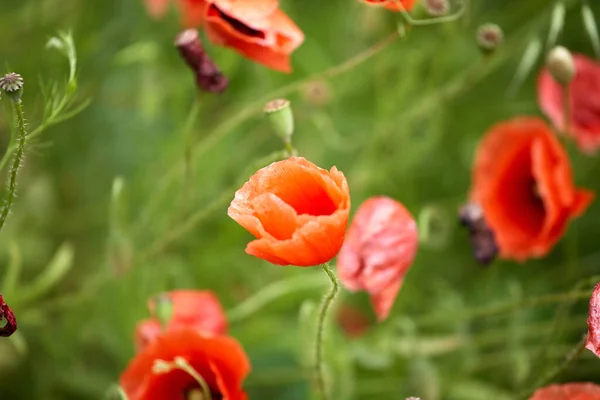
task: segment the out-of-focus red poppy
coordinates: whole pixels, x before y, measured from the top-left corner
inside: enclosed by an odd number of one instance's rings
[[[218,299],[212,292],[206,291],[182,290],[176,290],[160,295],[165,297],[165,301],[170,301],[170,307],[172,311],[171,317],[167,325],[163,328],[156,312],[156,298],[151,298],[148,304],[152,318],[141,321],[136,328],[136,348],[140,351],[153,341],[164,331],[170,332],[189,328],[204,332],[205,335],[222,335],[226,333],[228,325],[224,311]]]
[[[379,5],[383,6],[388,9],[394,11],[399,11],[401,8],[400,3],[406,11],[410,11],[414,7],[418,0],[364,0],[367,4]]]
[[[600,146],[600,64],[593,60],[581,54],[573,54],[575,66],[575,75],[569,86],[570,98],[569,135],[573,136],[581,150],[587,153],[595,152]],[[563,104],[563,86],[554,80],[547,68],[540,73],[538,80],[538,101],[541,108],[559,131],[565,131],[565,120]]]
[[[403,279],[415,257],[418,245],[418,235],[416,222],[409,212],[398,201],[382,196],[368,199],[359,208],[348,231],[346,239],[338,257],[337,266],[341,282],[350,290],[364,290],[369,293],[374,309],[380,321],[386,319],[389,314],[402,283]]]
[[[343,174],[334,167],[329,171],[320,168],[301,157],[292,157],[286,160],[273,163],[257,172],[237,191],[227,214],[257,238],[246,246],[246,253],[278,265],[315,266],[330,261],[339,251],[342,245],[349,215],[350,201],[348,184]]]
[[[554,384],[537,390],[529,400],[600,400],[600,386],[592,383],[568,383],[564,384]]]
[[[181,11],[181,16],[183,24],[187,27],[196,27],[202,24],[204,20],[208,4],[207,0],[177,0],[177,3]],[[166,13],[171,0],[145,0],[146,8],[149,14],[154,18],[161,18]]]
[[[369,327],[370,322],[366,315],[359,309],[350,305],[344,304],[339,309],[337,313],[337,321],[343,332],[350,338],[356,338],[365,334]]]
[[[589,312],[587,321],[588,327],[588,333],[586,341],[586,348],[596,355],[598,357],[600,357],[600,282],[595,287],[589,302]]]
[[[200,332],[190,329],[162,333],[141,352],[136,355],[122,375],[120,381],[120,385],[129,400],[177,400],[189,398],[190,392],[199,390],[200,386],[193,376],[181,369],[175,368],[165,370],[157,368],[157,363],[175,363],[178,358],[183,361],[204,379],[210,390],[213,399],[246,400],[248,395],[242,390],[242,383],[250,370],[249,361],[243,349],[237,341],[227,336],[205,336]]]
[[[0,295],[0,319],[2,319],[5,325],[0,328],[0,337],[8,337],[12,335],[17,329],[17,323],[16,318],[12,310],[4,300],[2,295]]]
[[[522,261],[530,257],[541,257],[548,253],[564,233],[570,220],[582,214],[594,198],[593,193],[589,191],[575,188],[569,159],[567,154],[550,128],[540,119],[533,117],[521,117],[495,125],[486,134],[478,148],[473,171],[473,183],[470,197],[483,208],[486,221],[494,233],[501,257],[514,259]]]
[[[277,0],[269,0],[239,1],[233,0],[211,0],[206,15],[206,31],[209,38],[216,44],[232,48],[250,59],[274,69],[283,72],[291,72],[290,56],[296,48],[300,46],[304,40],[304,34],[284,12],[277,8]]]

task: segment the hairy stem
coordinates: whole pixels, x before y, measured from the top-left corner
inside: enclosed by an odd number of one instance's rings
[[[335,275],[332,271],[328,263],[324,263],[322,267],[329,278],[331,282],[331,288],[322,301],[319,311],[317,322],[317,329],[315,345],[315,368],[317,391],[321,399],[325,400],[329,399],[329,397],[325,383],[325,380],[323,370],[323,341],[325,320],[329,310],[339,290],[339,284]]]
[[[10,171],[8,185],[8,195],[1,213],[0,216],[0,230],[3,228],[11,209],[13,203],[16,196],[17,178],[18,171],[23,161],[26,141],[27,136],[22,102],[20,100],[14,104],[15,115],[17,122],[18,134],[16,151],[11,170]]]

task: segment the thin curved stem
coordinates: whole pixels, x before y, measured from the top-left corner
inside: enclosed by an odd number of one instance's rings
[[[533,388],[529,389],[521,396],[518,397],[524,400],[528,399],[531,394],[538,388],[544,386],[550,382],[564,372],[573,365],[573,364],[585,349],[585,345],[587,336],[587,331],[579,341],[566,355],[562,363],[559,364],[537,381]]]
[[[10,172],[8,186],[8,195],[0,216],[0,230],[2,229],[6,221],[13,203],[16,196],[17,178],[18,171],[22,163],[24,155],[27,135],[26,131],[22,100],[14,103],[14,106],[18,130],[17,149]]]
[[[328,263],[324,263],[322,268],[330,280],[332,285],[330,290],[323,299],[319,311],[317,322],[317,329],[315,345],[315,368],[317,391],[321,399],[328,400],[329,396],[326,388],[323,370],[323,340],[326,316],[339,290],[339,283],[335,275],[331,269]]]
[[[307,276],[295,276],[291,278],[278,281],[268,285],[258,292],[247,299],[243,302],[227,312],[228,321],[231,323],[239,322],[253,315],[267,305],[284,296],[290,293],[306,290],[323,286],[323,282],[320,276],[309,275]]]

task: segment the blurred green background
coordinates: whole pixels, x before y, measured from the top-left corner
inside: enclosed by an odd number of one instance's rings
[[[466,16],[456,22],[411,28],[406,38],[395,40],[361,64],[342,64],[396,31],[399,15],[350,0],[281,0],[281,6],[305,32],[306,41],[293,56],[294,74],[278,74],[206,41],[207,50],[230,80],[230,88],[222,95],[200,94],[198,118],[187,122],[197,92],[191,74],[171,44],[180,28],[176,10],[159,22],[147,17],[142,0],[0,0],[0,63],[25,77],[24,109],[32,129],[40,124],[45,102],[37,81],[64,83],[69,69],[65,57],[44,45],[60,30],[71,30],[78,53],[77,105],[89,98],[92,104],[76,117],[52,127],[29,143],[15,207],[0,237],[0,277],[5,300],[16,310],[20,334],[0,341],[0,399],[99,399],[118,378],[133,354],[133,330],[137,321],[148,316],[146,300],[161,291],[177,288],[212,289],[229,311],[272,282],[284,280],[295,289],[253,313],[233,313],[230,332],[243,344],[254,365],[246,384],[251,399],[308,399],[314,310],[328,282],[319,269],[278,268],[243,253],[250,235],[225,215],[234,190],[258,168],[276,159],[282,146],[259,111],[265,101],[284,94],[292,101],[297,123],[294,141],[299,153],[322,167],[336,166],[348,176],[354,210],[365,198],[382,193],[402,201],[417,218],[425,209],[437,216],[397,299],[391,318],[352,341],[332,322],[325,351],[337,399],[402,399],[413,394],[426,400],[517,399],[558,363],[586,330],[586,297],[592,286],[577,283],[600,272],[599,230],[600,208],[596,202],[546,258],[525,263],[499,262],[483,269],[472,259],[466,233],[457,226],[456,211],[468,192],[474,147],[486,129],[495,122],[523,114],[541,115],[536,102],[535,77],[543,61],[553,5],[549,0],[473,0]],[[564,30],[557,41],[575,51],[593,56],[593,47],[581,21],[581,1],[567,0]],[[481,57],[474,38],[478,25],[494,21],[505,29],[505,44],[490,60]],[[597,158],[582,155],[570,147],[577,185],[599,190]],[[600,382],[600,361],[587,351],[559,380]],[[6,150],[12,127],[10,104],[3,100],[0,115],[0,147]],[[359,308],[374,322],[367,296],[344,292],[337,302]],[[192,172],[186,182],[183,161],[187,139],[194,144]],[[529,73],[516,73],[525,53],[534,63]],[[557,301],[576,287],[578,302]],[[35,298],[23,296],[34,284],[43,285]],[[50,263],[58,276],[42,275]],[[600,16],[600,6],[594,1],[591,8]],[[18,270],[18,284],[8,286]]]

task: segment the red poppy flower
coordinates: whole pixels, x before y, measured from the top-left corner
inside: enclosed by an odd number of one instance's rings
[[[576,74],[570,84],[570,103],[569,134],[573,136],[581,150],[588,153],[595,152],[600,146],[600,64],[593,60],[581,54],[573,54]],[[540,73],[538,80],[538,101],[541,108],[558,130],[563,131],[565,122],[563,104],[563,87],[553,79],[547,68]]]
[[[17,329],[17,323],[16,318],[12,310],[4,300],[2,295],[0,295],[0,319],[4,325],[3,327],[0,327],[0,337],[8,337],[12,335]]]
[[[570,220],[582,214],[593,199],[593,192],[575,188],[569,158],[551,129],[541,120],[533,117],[522,117],[497,124],[487,132],[477,151],[473,172],[473,184],[470,197],[483,208],[486,221],[493,232],[502,257],[523,260],[529,257],[541,257],[548,253],[564,233]]]
[[[182,290],[174,290],[160,296],[166,296],[171,303],[172,313],[171,318],[164,330],[156,314],[156,298],[151,298],[148,304],[152,318],[139,322],[136,328],[136,349],[141,350],[158,337],[163,330],[170,332],[189,328],[204,332],[205,335],[224,335],[227,331],[227,322],[224,311],[218,299],[212,292],[206,291]]]
[[[537,390],[529,400],[600,400],[600,386],[592,383],[568,383],[564,384],[554,384]]]
[[[600,358],[600,282],[595,287],[589,302],[589,313],[587,322],[588,326],[588,333],[586,341],[586,348]]]
[[[343,332],[350,338],[356,338],[365,334],[369,327],[370,322],[366,315],[358,308],[347,305],[342,305],[338,311],[337,316],[337,321]]]
[[[364,0],[366,3],[376,5],[381,5],[390,10],[395,11],[399,11],[401,8],[399,4],[401,4],[406,11],[410,11],[414,7],[418,0]]]
[[[181,10],[183,24],[187,27],[195,27],[200,25],[203,23],[207,8],[207,0],[177,0],[177,4]],[[153,18],[160,18],[165,14],[171,1],[169,0],[145,0],[146,9]]]
[[[242,383],[250,370],[249,360],[240,344],[232,338],[224,336],[207,337],[192,328],[164,333],[159,336],[132,360],[122,375],[120,381],[120,385],[129,400],[178,400],[189,398],[191,392],[200,390],[199,382],[188,372],[176,366],[184,364],[191,371],[201,376],[210,390],[213,399],[244,400],[248,398],[242,389]],[[165,369],[165,364],[173,366]]]
[[[250,1],[228,0],[211,0],[206,15],[206,31],[209,38],[216,44],[232,48],[247,57],[257,62],[279,71],[286,72],[291,72],[290,56],[293,52],[305,40],[302,32],[286,14],[278,8],[277,0],[258,0]]]
[[[246,246],[247,253],[278,265],[313,266],[330,261],[339,251],[344,239],[344,233],[347,226],[350,204],[349,188],[345,176],[334,167],[329,171],[320,168],[301,157],[292,157],[286,160],[273,163],[257,172],[237,191],[227,214],[257,238]]]
[[[402,204],[390,198],[381,196],[370,198],[360,206],[349,229],[343,246],[338,257],[337,266],[341,282],[351,291],[366,290],[369,294],[376,313],[380,321],[387,318],[401,286],[403,279],[415,257],[418,244],[418,236],[416,222]]]

